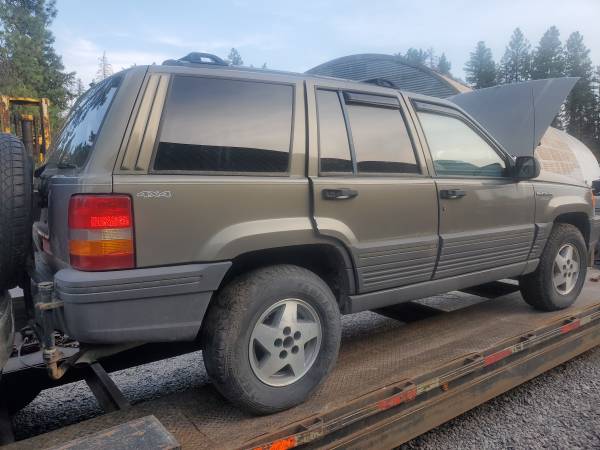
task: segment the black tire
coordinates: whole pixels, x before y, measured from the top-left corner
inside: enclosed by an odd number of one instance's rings
[[[331,370],[337,358],[341,337],[341,317],[335,297],[325,282],[315,274],[303,268],[291,265],[277,265],[254,270],[233,280],[223,289],[210,307],[204,320],[205,325],[202,332],[202,339],[205,367],[216,387],[225,397],[245,410],[255,414],[268,414],[287,409],[304,401],[317,387]],[[249,344],[254,327],[263,313],[282,299],[299,299],[309,304],[318,314],[322,333],[321,344],[314,363],[302,377],[287,386],[271,386],[262,382],[251,368]]]
[[[31,247],[33,164],[31,157],[27,152],[21,140],[14,136],[7,134],[0,134],[0,289],[9,289],[15,287],[25,271],[25,263]]]
[[[588,251],[583,237],[580,231],[573,225],[561,223],[555,223],[541,256],[539,264],[536,270],[530,274],[523,276],[519,281],[521,293],[524,299],[528,304],[541,311],[554,311],[564,309],[572,305],[577,298],[585,282],[587,271]],[[579,274],[573,289],[566,294],[561,294],[555,287],[552,279],[554,262],[561,247],[566,244],[570,244],[576,248],[579,254],[580,262]]]

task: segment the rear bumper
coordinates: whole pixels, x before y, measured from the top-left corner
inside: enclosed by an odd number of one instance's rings
[[[218,288],[231,262],[209,263],[141,269],[100,272],[84,272],[71,269],[60,270],[54,275],[55,296],[64,303],[64,320],[67,334],[83,343],[163,342],[191,340],[196,338],[213,292]]]

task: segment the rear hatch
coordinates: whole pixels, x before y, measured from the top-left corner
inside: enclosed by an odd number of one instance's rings
[[[110,194],[112,190],[112,171],[123,131],[130,113],[132,101],[120,95],[131,76],[126,72],[121,72],[96,84],[80,97],[72,109],[44,167],[38,170],[39,180],[39,196],[41,208],[39,219],[34,225],[34,245],[43,255],[54,271],[69,265],[69,239],[68,210],[71,197],[76,194]]]

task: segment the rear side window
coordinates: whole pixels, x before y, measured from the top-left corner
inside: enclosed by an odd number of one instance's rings
[[[154,165],[156,171],[181,171],[243,173],[284,173],[288,170],[291,139],[293,96],[293,86],[257,82],[182,76],[176,76],[173,80],[166,103]]]
[[[319,132],[320,171],[326,173],[352,173],[353,168],[347,131],[343,116],[343,112],[338,93],[334,91],[319,90],[317,93],[317,100]]]
[[[59,168],[79,168],[84,165],[96,142],[101,126],[123,78],[123,74],[117,74],[97,84],[80,97],[72,109],[56,143],[55,148],[49,158],[49,163],[57,164]]]
[[[356,155],[358,174],[369,173],[420,173],[416,160],[411,140],[399,109],[395,109],[378,106],[372,106],[356,104],[349,104],[347,107],[350,127]]]

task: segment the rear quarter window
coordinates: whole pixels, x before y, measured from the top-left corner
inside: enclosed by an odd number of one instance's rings
[[[163,116],[154,163],[154,171],[175,171],[237,174],[286,173],[289,165],[292,123],[293,97],[293,87],[289,85],[247,81],[186,76],[175,76],[169,91]]]
[[[124,74],[117,74],[97,84],[84,93],[74,106],[71,111],[49,158],[49,163],[54,163],[60,168],[79,168],[83,166],[92,152],[100,132],[101,126],[122,81]]]

